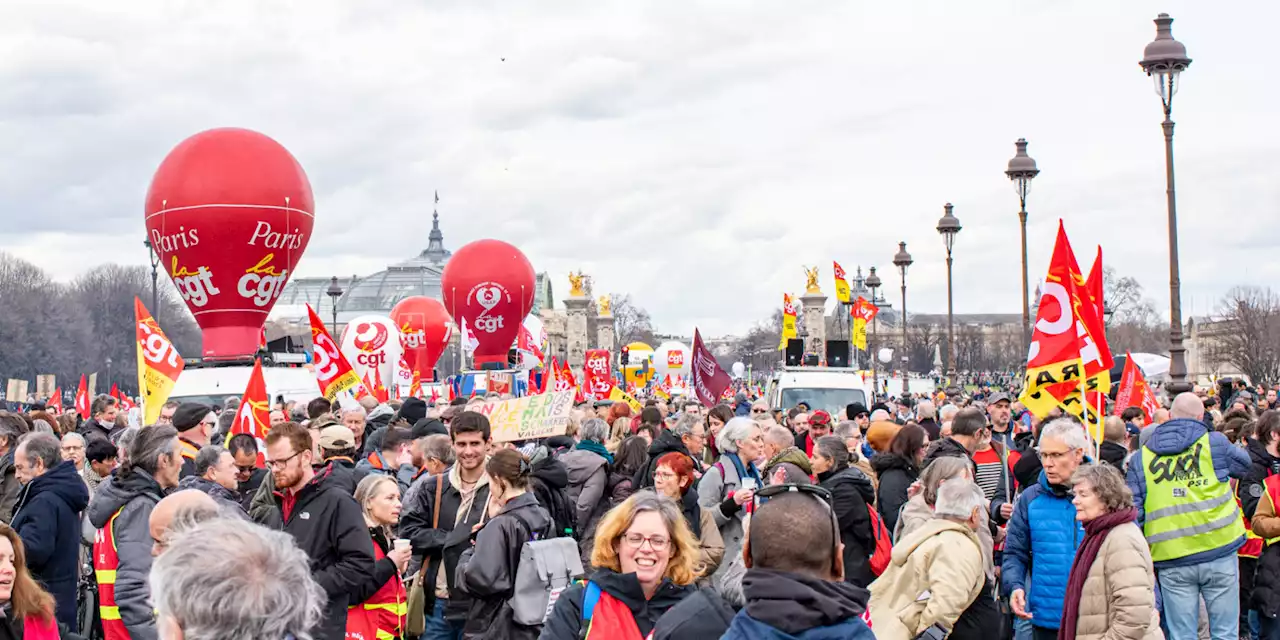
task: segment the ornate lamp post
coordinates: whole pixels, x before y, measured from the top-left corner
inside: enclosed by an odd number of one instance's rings
[[[903,378],[902,391],[903,395],[909,392],[907,333],[906,279],[907,268],[913,263],[913,259],[906,249],[906,244],[903,240],[899,245],[899,251],[894,255],[893,264],[899,268],[901,276],[902,307],[901,312],[902,354],[902,374]]]
[[[105,357],[105,363],[107,371],[107,377],[105,387],[109,390],[111,385],[112,377],[112,368],[113,362],[110,357]]]
[[[1176,208],[1173,145],[1174,123],[1171,118],[1173,97],[1177,93],[1179,76],[1191,63],[1184,45],[1173,38],[1171,31],[1172,17],[1162,12],[1155,20],[1157,30],[1156,39],[1145,47],[1143,60],[1139,64],[1153,80],[1156,91],[1161,100],[1164,116],[1162,124],[1165,142],[1168,240],[1169,244],[1171,312],[1170,317],[1170,391],[1174,393],[1189,391],[1183,342],[1180,297],[1180,284]]]
[[[152,244],[150,239],[144,239],[144,247],[148,248],[151,268],[152,299],[150,310],[155,320],[159,323],[160,315],[160,310],[158,306],[158,289],[157,285],[158,279],[158,265],[161,260]]]
[[[340,297],[344,294],[344,290],[340,285],[337,277],[333,276],[329,285],[325,293],[331,299],[332,323],[331,331],[335,340],[338,340],[337,329],[337,321],[338,311],[337,304]]]
[[[948,308],[947,361],[947,377],[953,379],[956,373],[954,346],[954,328],[952,282],[952,254],[955,237],[962,228],[958,219],[953,214],[953,207],[950,202],[944,205],[944,216],[938,221],[936,229],[943,236],[946,250]]]
[[[875,346],[876,342],[876,318],[872,317],[872,326],[871,341],[868,345],[868,351],[873,377],[873,387],[872,402],[874,402],[875,397],[878,393],[878,387]],[[873,304],[878,304],[877,292],[882,283],[876,272],[876,267],[872,266],[869,270],[869,274],[865,281],[866,287],[870,290]]]
[[[1028,143],[1024,137],[1015,142],[1016,154],[1009,162],[1005,173],[1013,183],[1020,200],[1019,218],[1021,229],[1021,256],[1023,300],[1023,347],[1030,345],[1030,317],[1027,246],[1027,219],[1026,200],[1031,186],[1031,182],[1039,173],[1036,163],[1026,152]]]

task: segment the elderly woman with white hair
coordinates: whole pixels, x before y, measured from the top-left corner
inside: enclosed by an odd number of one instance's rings
[[[746,515],[745,506],[751,503],[755,491],[765,485],[755,463],[765,452],[763,434],[759,424],[747,417],[734,417],[722,428],[717,438],[717,446],[722,455],[704,474],[698,484],[697,491],[701,507],[710,511],[723,539],[724,557],[730,560],[721,563],[712,577],[717,583],[729,577],[726,573],[742,570],[740,560],[743,541],[743,521]]]
[[[949,634],[963,613],[981,592],[984,581],[983,560],[976,531],[984,521],[987,502],[981,489],[972,481],[952,478],[939,487],[932,520],[894,545],[890,564],[882,575],[870,585],[871,597],[868,607],[876,637],[881,640],[910,640],[931,629],[937,630],[939,639]]]

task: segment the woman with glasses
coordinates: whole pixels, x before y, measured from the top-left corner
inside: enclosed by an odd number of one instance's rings
[[[465,640],[482,639],[533,639],[539,636],[539,627],[519,624],[509,603],[514,594],[516,574],[523,545],[528,541],[551,537],[554,526],[550,513],[541,506],[531,490],[530,481],[533,471],[529,462],[515,449],[503,449],[491,455],[485,467],[490,483],[490,496],[487,511],[473,530],[475,535],[474,546],[462,553],[455,571],[455,584],[472,598],[462,636]]]
[[[724,543],[711,511],[699,506],[697,492],[691,490],[696,482],[692,461],[686,456],[677,452],[670,452],[659,458],[654,473],[655,488],[658,493],[671,499],[679,505],[694,538],[698,540],[700,548],[698,574],[708,576],[717,569],[724,555]]]
[[[692,586],[697,577],[698,546],[677,504],[650,491],[640,491],[606,514],[597,527],[589,579],[565,590],[557,601],[539,636],[541,640],[641,640],[649,636],[658,618],[697,589]]]
[[[346,632],[348,638],[403,638],[406,630],[405,610],[407,603],[407,593],[401,577],[407,567],[412,552],[408,543],[396,547],[393,531],[399,520],[401,504],[399,487],[394,477],[385,475],[371,475],[365,477],[357,487],[354,496],[360,505],[373,543],[374,561],[373,570],[352,592],[350,600],[353,604],[348,612]]]

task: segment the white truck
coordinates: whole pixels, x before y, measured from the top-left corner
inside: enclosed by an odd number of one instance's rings
[[[774,373],[770,380],[765,397],[771,407],[787,410],[804,401],[812,410],[822,409],[829,412],[834,417],[843,412],[847,405],[856,402],[869,407],[871,394],[870,386],[858,371],[848,368],[818,367],[788,367]]]
[[[194,360],[187,362],[170,394],[170,401],[192,402],[221,407],[226,399],[232,397],[239,398],[243,396],[253,369],[252,359],[240,361],[211,362]],[[290,354],[272,353],[263,366],[263,375],[271,401],[282,395],[285,401],[297,401],[304,404],[321,394],[314,372],[306,366],[306,354]]]

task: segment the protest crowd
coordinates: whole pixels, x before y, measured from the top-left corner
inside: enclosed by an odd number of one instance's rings
[[[1039,420],[998,386],[852,404],[840,411],[768,405],[749,385],[739,385],[731,401],[709,407],[694,399],[647,398],[637,414],[624,402],[577,402],[562,435],[496,442],[486,408],[506,399],[495,393],[451,400],[364,400],[343,409],[324,399],[274,405],[262,452],[252,436],[227,432],[236,408],[169,402],[154,425],[130,428],[114,397],[97,396],[85,420],[34,404],[27,413],[1,412],[0,559],[1,638],[374,639],[541,638],[545,640],[759,638],[1280,638],[1280,548],[1266,544],[1280,535],[1280,414],[1274,389],[1240,389],[1229,399],[1198,390],[1171,398],[1149,419],[1137,406],[1105,419],[1104,440],[1096,444],[1076,417],[1058,412]]]

